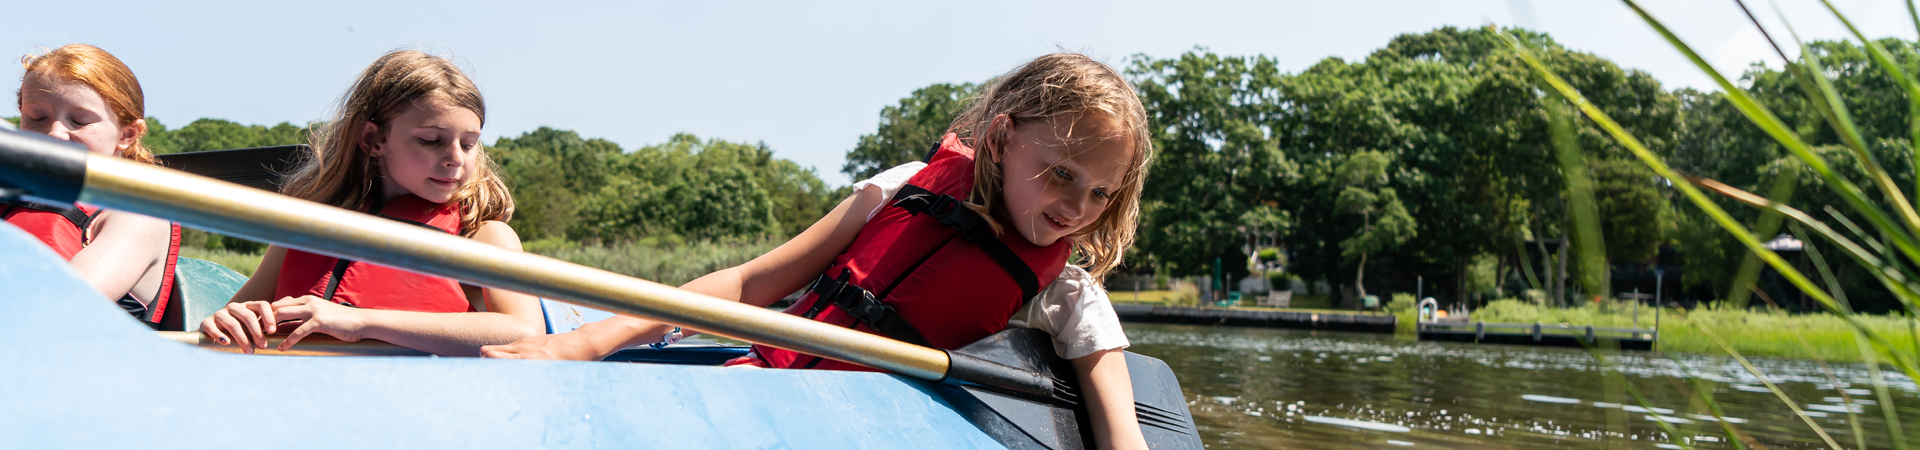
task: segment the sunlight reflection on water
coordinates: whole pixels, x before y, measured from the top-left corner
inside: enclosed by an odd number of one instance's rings
[[[1684,442],[1697,448],[1730,448],[1713,413],[1689,401],[1690,376],[1708,384],[1728,421],[1772,448],[1821,447],[1819,439],[1768,390],[1734,360],[1706,355],[1676,355],[1679,362],[1648,352],[1615,353],[1608,358],[1653,405],[1644,409],[1621,389],[1605,387],[1593,356],[1579,349],[1400,341],[1389,335],[1127,323],[1133,351],[1166,360],[1179,375],[1207,444],[1213,448],[1365,448],[1391,446],[1463,448],[1606,447],[1615,442],[1637,447]],[[1831,366],[1842,385],[1836,390],[1813,361],[1753,357],[1752,362],[1793,397],[1838,441],[1853,443],[1847,411],[1859,412],[1873,448],[1886,448],[1878,406],[1858,398],[1851,404],[1840,401],[1841,389],[1849,396],[1870,396],[1866,367],[1860,364]],[[1884,371],[1895,392],[1898,412],[1920,418],[1920,391],[1908,378]],[[1672,425],[1682,436],[1669,436],[1659,424]]]

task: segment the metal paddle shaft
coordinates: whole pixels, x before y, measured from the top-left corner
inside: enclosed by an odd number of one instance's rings
[[[500,248],[452,235],[152,165],[91,155],[75,145],[33,134],[0,130],[0,188],[17,190],[29,198],[56,203],[84,202],[174,221],[204,229],[338,257],[365,261],[652,319],[739,339],[880,369],[930,381],[978,383],[1048,397],[1053,384],[1039,374],[940,350],[919,346],[538,255]]]

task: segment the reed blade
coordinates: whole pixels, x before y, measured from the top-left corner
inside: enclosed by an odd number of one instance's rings
[[[1748,231],[1702,192],[1676,173],[1648,149],[1640,140],[1629,133],[1548,68],[1516,39],[1510,35],[1498,33],[1523,61],[1530,66],[1551,89],[1558,91],[1618,142],[1658,174],[1673,182],[1675,188],[1751,251],[1758,255],[1797,288],[1829,308],[1833,308],[1833,300],[1776,253],[1767,249]],[[1679,41],[1636,5],[1628,0],[1631,5],[1673,41]],[[1920,375],[1904,358],[1896,358],[1896,365],[1911,376]],[[1874,335],[1865,325],[1849,315],[1842,315],[1843,319],[1853,326]],[[1893,229],[1886,233],[1890,236],[1905,236],[1905,230]],[[1876,341],[1884,344],[1884,340],[1875,337]],[[1699,58],[1689,50],[1689,54],[1694,58]],[[1851,192],[1858,194],[1857,188]]]
[[[1910,260],[1920,261],[1920,241],[1916,241],[1911,231],[1920,229],[1920,214],[1913,213],[1911,207],[1903,202],[1898,222],[1882,208],[1868,199],[1858,186],[1839,176],[1825,160],[1812,152],[1811,148],[1786,124],[1743,89],[1734,84],[1705,61],[1702,57],[1661,22],[1649,13],[1634,0],[1623,0],[1631,9],[1719,85],[1732,105],[1763,131],[1818,174],[1852,208],[1866,216],[1876,230],[1888,236],[1890,241]],[[1580,108],[1591,116],[1600,111],[1588,102],[1580,102]],[[1629,136],[1615,124],[1610,133]],[[1562,80],[1556,88],[1572,89]],[[1539,62],[1528,55],[1530,65]],[[1544,64],[1536,70],[1545,70]],[[1515,46],[1518,42],[1508,38]],[[1638,139],[1634,137],[1633,142],[1638,145]]]
[[[1587,293],[1603,298],[1608,296],[1605,278],[1607,274],[1604,242],[1600,227],[1596,200],[1593,194],[1593,183],[1575,134],[1573,114],[1565,110],[1564,98],[1551,93],[1542,103],[1549,117],[1550,134],[1558,163],[1562,171],[1574,234],[1576,254],[1581,275],[1578,279]]]
[[[1676,312],[1682,319],[1699,331],[1718,347],[1724,351],[1733,358],[1791,410],[1794,414],[1806,423],[1831,449],[1839,449],[1843,448],[1816,422],[1776,385],[1739,353],[1706,326],[1691,320],[1689,315],[1683,309]]]
[[[1734,281],[1730,288],[1727,301],[1736,308],[1744,309],[1748,306],[1750,297],[1750,288],[1757,282],[1764,264],[1758,256],[1752,253],[1746,253],[1743,257]],[[1798,177],[1791,171],[1795,168],[1788,167],[1782,170],[1776,176],[1769,198],[1785,203],[1791,198],[1797,186]],[[1780,213],[1764,208],[1755,226],[1757,239],[1769,239],[1779,232],[1783,219]]]
[[[1820,1],[1857,39],[1861,40],[1872,62],[1892,79],[1908,96],[1910,108],[1910,138],[1909,145],[1916,149],[1915,162],[1920,164],[1920,84],[1907,74],[1882,45],[1866,36],[1852,21],[1828,0]],[[1914,14],[1912,1],[1908,0],[1908,5],[1910,16]],[[1905,199],[1888,197],[1901,203],[1906,203]],[[1916,26],[1920,28],[1920,20],[1916,20]],[[1908,210],[1912,209],[1908,203]]]

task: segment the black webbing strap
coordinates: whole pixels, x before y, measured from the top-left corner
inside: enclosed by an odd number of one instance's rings
[[[870,291],[848,282],[850,271],[844,270],[839,278],[827,278],[824,274],[818,277],[810,291],[819,294],[806,316],[810,318],[830,302],[852,317],[867,324],[877,331],[896,340],[924,347],[931,347],[925,337],[900,316],[897,310],[879,301]]]
[[[331,272],[327,286],[324,291],[322,298],[348,307],[358,307],[350,302],[333,299],[336,291],[346,271],[355,261],[343,258],[338,258]],[[375,213],[376,216],[396,221],[410,224],[441,232],[446,231],[425,223],[397,218]],[[370,210],[379,211],[384,205],[384,201],[377,201]]]
[[[926,213],[948,226],[958,231],[961,238],[976,245],[1006,271],[1021,288],[1023,305],[1038,294],[1040,286],[1037,276],[1030,266],[1000,240],[985,221],[990,220],[964,205],[960,201],[949,195],[935,193],[907,183],[896,196],[894,205],[916,215]]]
[[[934,155],[937,154],[942,144],[940,140],[936,140],[932,147],[926,153],[923,157],[922,162],[925,163],[931,163],[931,160]]]
[[[59,214],[81,231],[84,237],[94,217],[77,208],[66,208],[52,207],[31,202],[9,199],[4,202],[9,207],[4,211],[0,211],[0,216],[11,212],[13,208],[22,208]]]

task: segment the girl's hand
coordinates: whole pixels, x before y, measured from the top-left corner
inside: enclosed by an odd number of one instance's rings
[[[483,346],[480,351],[483,358],[595,361],[602,359],[605,355],[596,354],[580,334],[573,332],[553,335],[542,334],[525,338],[512,344]]]
[[[236,344],[244,353],[253,354],[257,348],[264,349],[267,343],[265,336],[276,332],[276,312],[268,302],[262,301],[232,302],[203,321],[200,328],[204,335],[215,340],[221,345]]]
[[[278,347],[278,351],[286,351],[301,339],[313,333],[317,332],[334,337],[346,342],[356,342],[364,338],[365,324],[365,311],[341,305],[313,296],[309,295],[296,298],[289,296],[271,304],[273,313],[287,325],[295,328]]]

